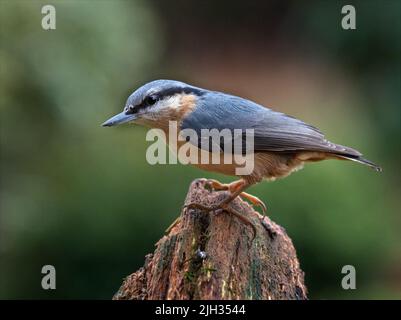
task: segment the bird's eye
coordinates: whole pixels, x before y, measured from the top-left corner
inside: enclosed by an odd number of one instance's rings
[[[157,100],[158,99],[154,96],[147,96],[145,99],[145,104],[149,106],[155,104]]]

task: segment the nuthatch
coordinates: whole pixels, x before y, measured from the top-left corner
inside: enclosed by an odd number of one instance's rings
[[[188,207],[203,209],[209,211],[215,211],[219,209],[228,210],[228,204],[238,196],[244,197],[253,204],[261,206],[264,212],[267,207],[257,198],[244,192],[246,188],[265,179],[272,179],[284,177],[296,170],[302,168],[304,163],[330,159],[343,159],[350,160],[364,164],[380,172],[380,167],[362,157],[361,153],[355,149],[332,143],[325,139],[320,130],[295,118],[279,112],[274,111],[249,100],[236,96],[200,88],[182,82],[170,80],[157,80],[145,84],[130,95],[123,111],[105,122],[102,126],[112,126],[128,122],[140,124],[153,128],[161,129],[168,135],[169,121],[177,121],[180,129],[191,129],[200,134],[202,129],[232,130],[237,129],[254,129],[254,166],[250,175],[239,176],[239,180],[226,185],[214,180],[208,180],[208,185],[216,190],[229,190],[229,196],[216,206],[206,207],[196,203],[191,203]],[[236,176],[237,163],[227,164],[200,164],[194,164],[203,169],[229,175]],[[220,152],[225,153],[223,147]]]

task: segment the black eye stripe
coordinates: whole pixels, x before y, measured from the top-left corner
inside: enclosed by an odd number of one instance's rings
[[[126,106],[125,114],[134,114],[138,112],[139,110],[144,109],[150,106],[155,104],[158,99],[150,96],[148,96],[143,100],[141,104],[135,106],[131,105],[130,104],[127,108]]]
[[[153,105],[154,104],[159,100],[157,96],[155,95],[151,95],[147,96],[144,100],[143,103],[144,104],[147,106]]]
[[[201,96],[205,93],[201,90],[193,87],[171,87],[173,88],[168,88],[161,91],[158,94],[159,97],[173,96],[173,95],[182,93],[189,94],[194,94],[198,96]]]
[[[202,96],[205,92],[197,88],[189,87],[174,87],[165,89],[157,93],[154,93],[144,97],[143,101],[138,105],[133,106],[133,105],[126,107],[125,114],[136,114],[139,110],[144,109],[154,104],[158,101],[166,97],[174,96],[176,94],[183,94],[181,93],[189,94],[193,94],[198,96]]]

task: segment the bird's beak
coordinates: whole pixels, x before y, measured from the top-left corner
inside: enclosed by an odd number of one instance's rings
[[[107,127],[113,126],[129,122],[134,120],[138,117],[134,114],[125,114],[125,112],[122,112],[118,114],[109,119],[102,124],[102,126]]]

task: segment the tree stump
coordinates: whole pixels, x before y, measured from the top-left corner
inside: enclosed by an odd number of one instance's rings
[[[307,299],[307,290],[304,284],[304,274],[300,267],[293,244],[283,228],[273,222],[266,216],[262,216],[247,203],[238,197],[230,205],[254,224],[256,235],[253,228],[227,212],[215,213],[208,213],[198,209],[183,209],[177,223],[157,242],[155,252],[146,256],[144,266],[134,273],[125,278],[119,290],[114,296],[115,300],[137,299],[141,300],[164,299],[213,299]],[[226,196],[226,192],[211,191],[205,188],[205,179],[198,179],[191,183],[185,202],[187,204],[195,201],[207,206],[217,203]]]

